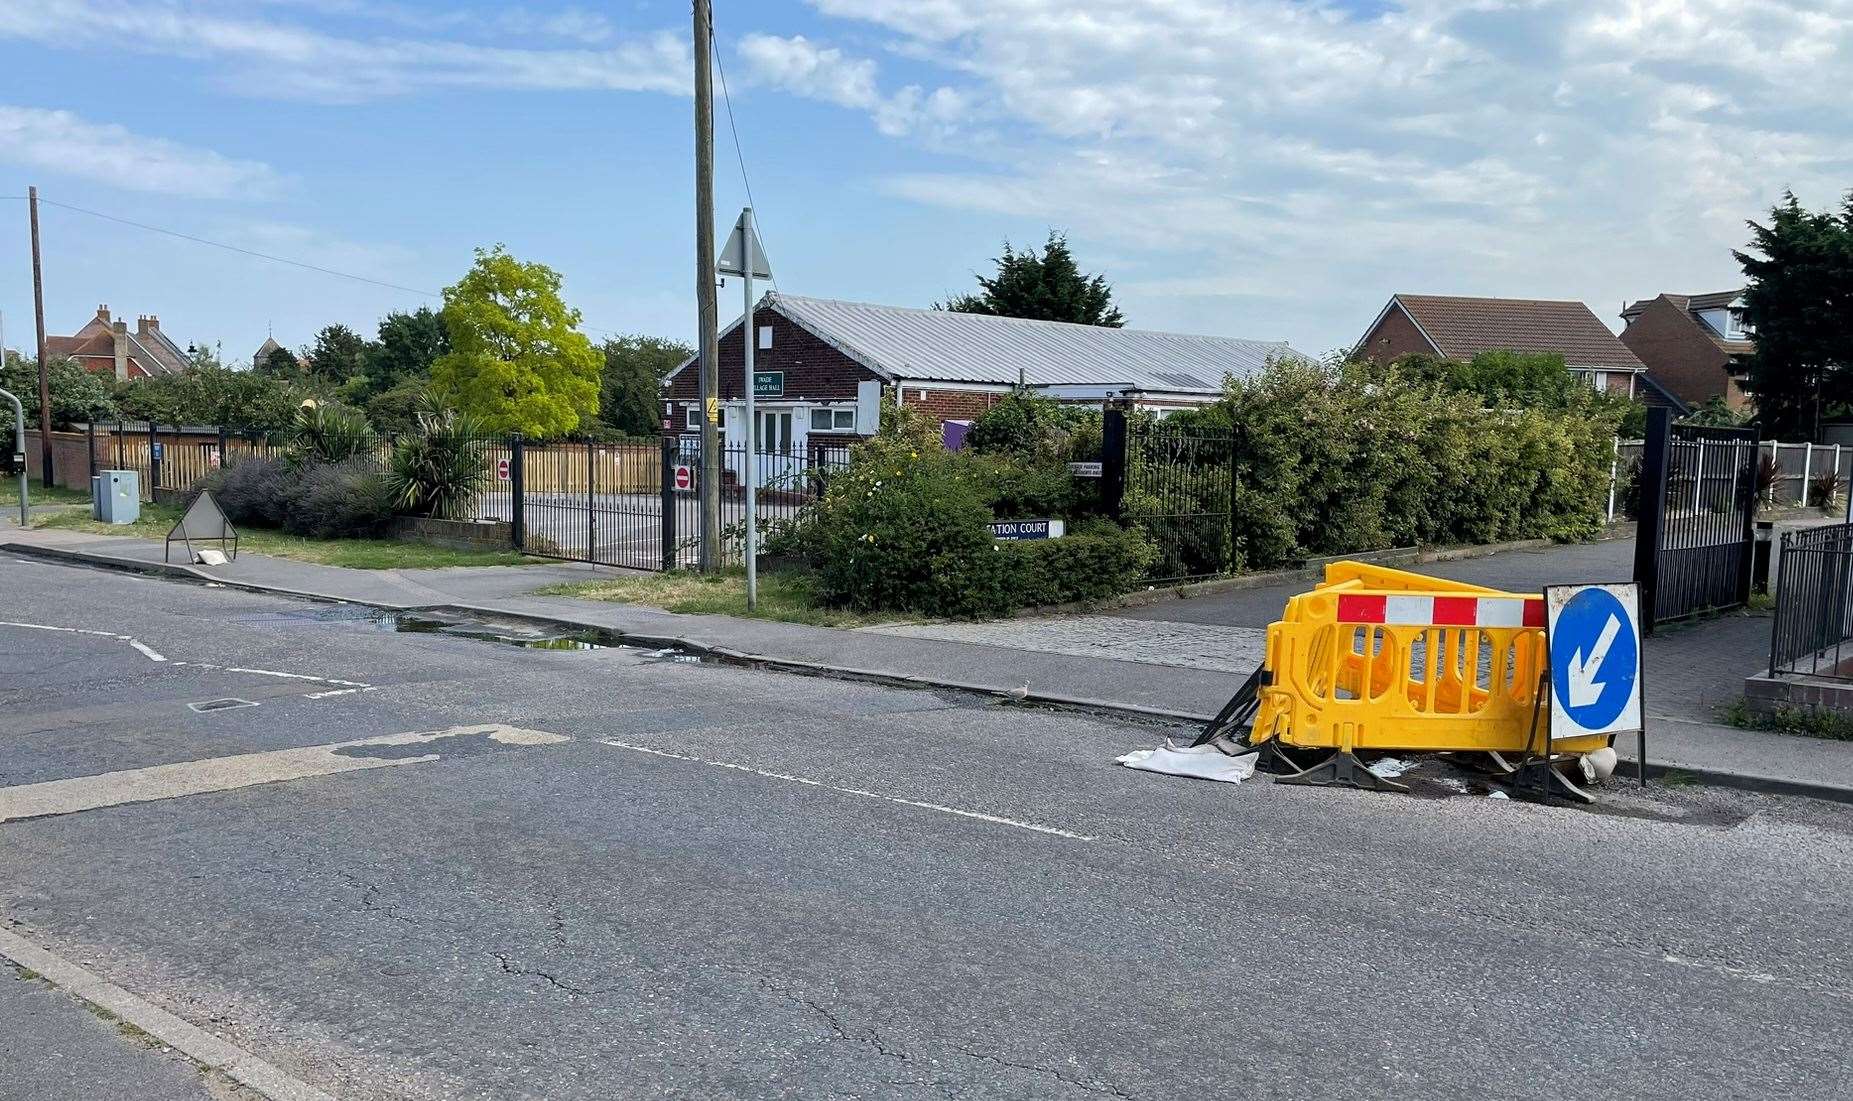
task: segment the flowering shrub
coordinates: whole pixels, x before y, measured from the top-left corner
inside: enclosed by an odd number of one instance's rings
[[[992,503],[999,495],[997,478],[1009,465],[968,453],[951,453],[914,435],[886,431],[861,446],[850,468],[832,481],[825,497],[780,539],[784,550],[801,552],[817,570],[819,595],[830,604],[865,611],[889,610],[958,618],[1002,615],[1024,606],[1096,599],[1127,590],[1139,579],[1154,554],[1144,537],[1101,521],[1065,539],[1031,543],[997,543],[991,536]]]

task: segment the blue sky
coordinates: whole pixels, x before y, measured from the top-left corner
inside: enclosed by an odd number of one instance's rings
[[[1789,187],[1818,207],[1853,185],[1853,0],[1635,0],[1324,5],[1270,0],[715,0],[717,30],[766,243],[784,291],[920,306],[966,288],[1005,238],[1027,244],[1063,227],[1085,266],[1108,273],[1134,326],[1287,340],[1312,353],[1352,342],[1393,291],[1582,298],[1612,323],[1623,298],[1730,287],[1743,226]],[[489,4],[336,0],[0,0],[0,197],[36,184],[47,199],[427,291],[456,280],[475,246],[498,243],[559,269],[589,328],[693,337],[692,202],[687,3]],[[227,360],[246,358],[268,330],[293,347],[333,320],[369,331],[383,311],[422,304],[421,295],[282,267],[45,206],[47,327],[69,333],[105,301],[119,314],[156,313],[179,341],[221,342]],[[0,305],[9,346],[30,346],[31,298],[23,202],[0,200]],[[717,129],[717,220],[724,231],[745,198],[724,112]]]

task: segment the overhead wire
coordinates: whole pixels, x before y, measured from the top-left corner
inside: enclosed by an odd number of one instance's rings
[[[224,250],[252,258],[294,267],[325,275],[417,295],[427,299],[441,298],[443,292],[421,289],[246,248],[69,204],[48,198],[41,194],[39,198],[40,203],[138,229]],[[621,335],[618,331],[582,323],[582,328],[608,336]]]
[[[742,180],[748,203],[755,213],[755,229],[758,233],[762,245],[766,235],[761,229],[762,223],[758,206],[754,197],[725,74],[723,52],[717,45],[712,51],[720,81],[723,99]],[[710,41],[715,40],[712,12],[710,10],[709,19]],[[769,281],[776,287],[777,281],[775,272]]]

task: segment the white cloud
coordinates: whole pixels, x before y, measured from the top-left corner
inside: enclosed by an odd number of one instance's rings
[[[280,187],[279,175],[265,163],[228,158],[212,151],[133,133],[120,125],[92,122],[67,111],[18,106],[0,105],[0,160],[39,170],[73,176],[131,190],[211,198],[265,198]]]
[[[620,37],[604,18],[572,9],[547,15],[511,8],[476,32],[574,38],[588,47],[528,48],[428,36],[462,25],[440,12],[425,18],[397,8],[361,9],[361,14],[403,26],[416,22],[427,37],[364,37],[331,33],[293,22],[249,16],[250,5],[180,4],[158,0],[0,0],[0,36],[26,39],[64,48],[94,43],[108,48],[215,61],[224,66],[228,84],[248,93],[351,102],[442,86],[534,90],[588,89],[686,94],[691,85],[689,47],[684,39],[667,32]],[[329,4],[307,5],[325,12]]]
[[[1051,224],[1071,229],[1078,248],[1145,249],[1141,270],[1161,273],[1125,289],[1148,295],[1134,321],[1169,324],[1165,294],[1228,294],[1226,330],[1269,329],[1276,316],[1301,317],[1313,345],[1348,341],[1393,290],[1582,297],[1606,316],[1623,297],[1730,285],[1744,226],[1789,186],[1818,206],[1853,185],[1853,0],[1411,0],[1370,15],[1306,0],[808,0],[819,12],[876,32],[889,53],[943,74],[966,116],[981,116],[998,140],[969,145],[967,162],[883,181],[887,192],[926,204],[1020,218],[1029,233]],[[835,59],[844,76],[865,74],[826,41],[804,43],[810,56]],[[880,93],[832,100],[880,116]]]
[[[929,93],[916,84],[906,86],[891,94],[884,94],[878,86],[877,65],[870,59],[850,57],[835,47],[822,47],[801,35],[786,37],[750,33],[741,40],[739,48],[751,79],[797,95],[869,113],[880,132],[892,137],[923,130],[942,135],[956,127],[969,110],[965,97],[950,87],[940,87]]]

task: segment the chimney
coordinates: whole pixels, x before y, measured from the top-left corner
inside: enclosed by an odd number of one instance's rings
[[[160,332],[158,317],[154,315],[144,315],[138,317],[138,334],[143,335]]]
[[[111,321],[111,314],[109,309],[106,304],[101,304],[97,307],[96,318],[107,326]]]
[[[118,381],[126,381],[128,377],[128,341],[126,321],[116,320],[111,325],[114,347],[114,364],[115,376]],[[107,320],[107,309],[100,309],[99,318]]]

